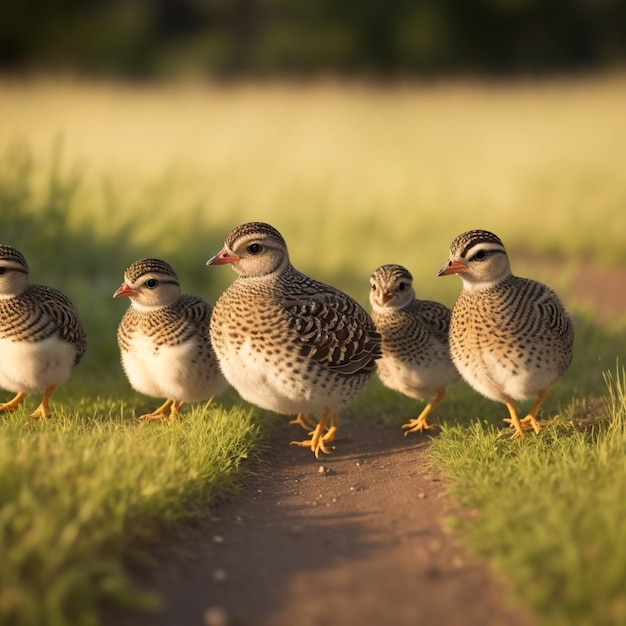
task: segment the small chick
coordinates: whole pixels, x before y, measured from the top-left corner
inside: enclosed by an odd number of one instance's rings
[[[428,403],[420,415],[402,426],[406,435],[432,428],[427,420],[433,409],[445,398],[448,387],[461,379],[451,359],[448,342],[448,334],[451,312],[446,306],[437,302],[416,299],[411,272],[401,265],[387,264],[378,268],[371,276],[370,302],[372,307],[372,317],[381,336],[383,357],[377,361],[377,373],[382,382],[388,387],[415,399],[429,399]]]
[[[123,368],[132,387],[139,392],[152,397],[166,398],[165,402],[153,412],[143,415],[140,419],[157,420],[174,418],[184,403],[206,400],[222,392],[227,386],[211,344],[209,330],[212,308],[205,300],[192,295],[182,295],[177,275],[169,264],[159,259],[145,258],[136,261],[126,269],[122,285],[115,292],[113,298],[129,297],[131,303],[119,324],[117,336]]]
[[[31,284],[28,265],[23,255],[12,246],[0,244],[0,387],[16,394],[10,401],[0,404],[0,411],[11,411],[16,409],[28,394],[44,393],[42,401],[32,414],[32,418],[48,418],[52,415],[48,407],[50,398],[56,387],[68,381],[73,369],[81,361],[86,349],[86,335],[75,307],[63,293],[50,287]]]

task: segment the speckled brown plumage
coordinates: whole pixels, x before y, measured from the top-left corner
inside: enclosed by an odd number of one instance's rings
[[[209,265],[231,263],[239,276],[216,303],[211,325],[211,337],[225,376],[243,398],[260,407],[280,413],[302,415],[317,411],[325,411],[311,439],[301,443],[309,445],[317,455],[334,438],[336,411],[350,402],[365,388],[375,371],[377,359],[380,355],[380,338],[369,315],[358,303],[341,291],[304,275],[291,265],[285,241],[278,231],[268,224],[253,222],[235,228],[227,237],[223,250],[210,260]],[[330,432],[322,433],[329,418],[331,422]],[[311,421],[301,417],[308,426],[314,426]]]
[[[13,399],[0,405],[0,410],[15,410],[27,394],[44,392],[42,401],[32,417],[50,417],[49,400],[56,386],[69,380],[72,369],[81,361],[86,349],[86,335],[74,305],[63,293],[51,287],[31,284],[28,265],[23,255],[12,246],[0,244],[0,387],[17,394]]]
[[[414,398],[430,400],[421,414],[403,426],[407,434],[430,428],[427,419],[433,409],[445,397],[447,388],[461,379],[451,359],[448,342],[448,333],[451,312],[445,305],[433,301],[417,299],[413,287],[413,276],[404,266],[388,263],[378,268],[370,278],[370,299],[373,319],[382,338],[383,357],[377,361],[378,376],[386,386]]]
[[[542,283],[513,275],[505,248],[500,239],[488,231],[477,230],[464,233],[451,243],[450,260],[439,270],[439,275],[458,273],[463,282],[463,288],[453,310],[450,331],[450,346],[454,362],[464,379],[480,393],[491,399],[505,403],[509,411],[511,426],[515,428],[514,438],[521,436],[523,431],[532,428],[538,433],[540,426],[535,417],[551,385],[564,374],[572,360],[574,333],[572,321],[556,293]],[[513,401],[535,398],[535,403],[526,417],[519,421]]]
[[[226,385],[210,342],[209,329],[212,307],[198,296],[181,294],[178,276],[170,265],[159,259],[146,258],[137,260],[126,269],[123,283],[113,297],[129,296],[131,303],[119,324],[117,336],[124,370],[133,388],[149,396],[166,398],[165,403],[153,412],[141,417],[145,419],[163,419],[174,416],[185,402],[193,402],[208,399],[224,390]]]

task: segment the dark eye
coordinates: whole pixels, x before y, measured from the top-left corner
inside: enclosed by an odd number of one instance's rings
[[[483,250],[478,250],[474,255],[474,260],[481,261],[485,260],[487,256],[487,251]]]
[[[258,255],[262,250],[263,249],[261,245],[257,243],[251,243],[247,248],[248,252],[253,255]]]
[[[4,275],[6,272],[6,268],[4,267],[0,267],[0,275]]]
[[[150,289],[155,289],[158,285],[158,280],[154,279],[155,278],[150,278],[145,282],[145,286]]]
[[[402,282],[400,283],[399,284],[398,289],[399,291],[403,291],[405,290],[407,286],[406,283]]]
[[[371,290],[374,291],[376,290],[376,284],[372,283],[371,286]]]

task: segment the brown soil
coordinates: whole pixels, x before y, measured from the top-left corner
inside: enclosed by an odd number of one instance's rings
[[[441,479],[429,471],[425,460],[430,437],[422,434],[404,438],[399,428],[342,423],[335,453],[317,462],[309,451],[287,446],[291,438],[301,438],[303,432],[298,427],[286,425],[239,496],[219,506],[208,532],[180,547],[194,553],[194,559],[172,559],[140,578],[143,584],[164,594],[166,608],[157,615],[113,612],[104,621],[112,626],[305,626],[412,626],[416,625],[473,626],[531,626],[535,620],[527,611],[509,604],[506,585],[490,567],[468,553],[445,522],[451,516],[466,518],[472,513],[460,510],[447,493]],[[625,273],[597,271],[585,268],[575,280],[571,296],[595,303],[596,312],[614,314],[626,311]]]
[[[268,455],[237,498],[220,506],[207,535],[186,548],[195,551],[193,562],[177,560],[161,566],[150,575],[149,585],[163,592],[167,607],[159,615],[116,615],[111,624],[165,626],[233,625],[268,626],[351,626],[438,624],[449,626],[495,625],[526,626],[534,623],[529,615],[508,606],[506,589],[494,572],[467,553],[447,527],[446,518],[468,516],[448,497],[440,479],[426,469],[427,435],[404,436],[399,428],[343,424],[335,453],[319,461],[308,451],[288,445],[290,439],[305,434],[296,426],[284,426]]]

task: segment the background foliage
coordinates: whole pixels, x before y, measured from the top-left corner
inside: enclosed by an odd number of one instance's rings
[[[0,0],[0,68],[5,70],[56,69],[131,77],[163,77],[190,73],[228,76],[236,74],[307,74],[330,71],[347,74],[364,73],[376,75],[478,71],[490,73],[589,69],[623,62],[626,55],[626,2],[622,0],[390,0],[189,0],[101,0],[93,3],[76,0]]]

